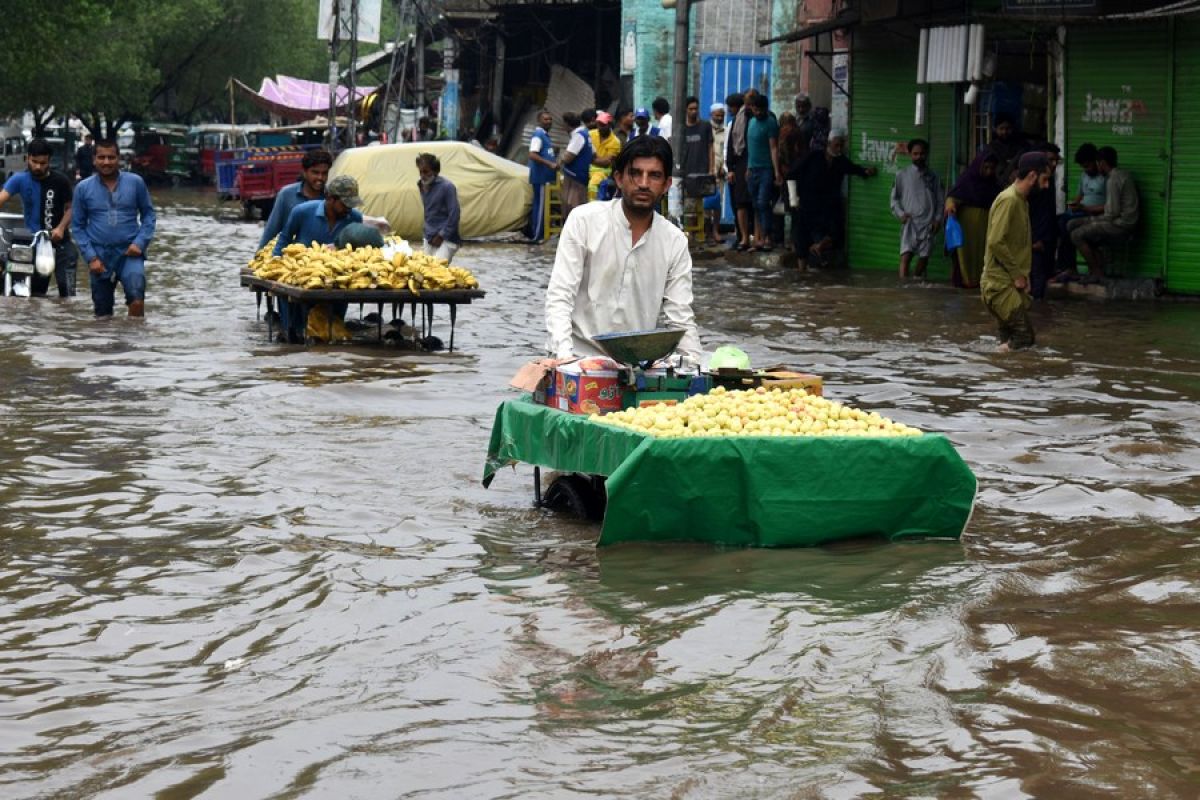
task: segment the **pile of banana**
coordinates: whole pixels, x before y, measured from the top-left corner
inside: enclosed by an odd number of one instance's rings
[[[412,292],[478,288],[479,283],[469,270],[449,266],[446,261],[420,252],[411,255],[397,253],[387,260],[382,249],[373,247],[333,250],[320,246],[293,244],[285,247],[281,257],[272,257],[273,241],[259,251],[248,266],[257,277],[306,289],[336,289],[353,290],[376,289],[407,289]]]

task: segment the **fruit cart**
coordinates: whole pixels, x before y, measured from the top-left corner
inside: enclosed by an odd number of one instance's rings
[[[604,423],[600,418],[551,408],[529,395],[502,402],[494,419],[482,483],[488,487],[500,469],[522,461],[535,466],[535,498],[542,503],[540,468],[563,472],[558,489],[580,500],[578,510],[603,520],[598,545],[631,541],[696,541],[728,546],[775,547],[808,546],[857,537],[920,537],[959,538],[972,516],[978,481],[946,437],[934,434],[890,437],[860,436],[709,436],[661,437]]]
[[[406,289],[307,289],[256,277],[251,271],[243,270],[240,277],[241,285],[255,293],[257,306],[260,311],[265,297],[270,311],[270,297],[285,297],[305,312],[317,303],[341,303],[376,306],[379,318],[377,326],[378,338],[383,342],[383,308],[389,305],[395,318],[405,305],[410,307],[414,340],[419,341],[432,333],[435,306],[442,305],[447,306],[450,325],[448,351],[453,351],[458,307],[484,297],[486,292],[476,289],[427,290],[416,293]],[[267,313],[269,339],[273,335],[272,315]],[[420,327],[417,326],[418,307],[421,315]]]

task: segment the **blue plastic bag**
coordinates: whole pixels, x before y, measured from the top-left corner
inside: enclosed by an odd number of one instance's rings
[[[948,216],[945,223],[945,246],[947,250],[952,251],[963,247],[963,231],[955,216]]]

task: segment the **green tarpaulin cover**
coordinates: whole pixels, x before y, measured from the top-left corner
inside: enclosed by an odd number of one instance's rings
[[[698,541],[733,546],[779,547],[809,546],[852,537],[959,537],[969,520],[977,490],[977,479],[946,438],[939,435],[885,438],[833,437],[704,437],[661,439],[621,429],[534,403],[530,397],[503,402],[497,410],[482,482],[489,486],[498,469],[520,461],[562,471],[605,475],[608,500],[599,545],[630,541]]]

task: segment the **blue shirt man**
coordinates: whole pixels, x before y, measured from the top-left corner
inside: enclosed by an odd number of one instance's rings
[[[332,163],[332,155],[324,149],[315,149],[305,153],[301,165],[301,179],[297,183],[290,185],[279,191],[259,242],[259,249],[264,247],[281,232],[292,210],[298,205],[306,201],[323,198],[329,170]]]
[[[320,245],[333,244],[338,234],[348,225],[353,222],[362,223],[362,214],[340,198],[333,197],[327,188],[326,199],[306,201],[296,206],[289,215],[287,222],[277,239],[273,254],[279,257],[286,246],[296,243],[308,246],[314,243]],[[331,212],[330,205],[336,209]],[[337,215],[331,218],[331,213]]]
[[[145,274],[143,258],[155,231],[156,216],[146,184],[138,175],[119,171],[119,155],[116,142],[101,139],[96,145],[94,161],[95,173],[75,187],[71,230],[88,267],[95,316],[102,317],[112,316],[116,282],[122,284],[129,317],[144,317]]]
[[[280,256],[286,246],[296,243],[308,246],[313,244],[324,245],[333,244],[340,232],[350,224],[362,222],[362,214],[355,209],[362,204],[356,179],[347,175],[338,175],[325,185],[325,199],[301,202],[292,210],[283,229],[277,239],[272,254]],[[304,342],[307,323],[307,312],[303,307],[297,308],[283,296],[278,297],[282,339],[296,343]],[[339,302],[333,309],[333,313],[344,317],[347,304]]]
[[[545,108],[538,113],[537,120],[538,125],[532,134],[529,149],[529,181],[533,188],[529,228],[531,243],[540,243],[545,237],[544,224],[546,185],[554,181],[559,167],[549,133],[554,118]]]

